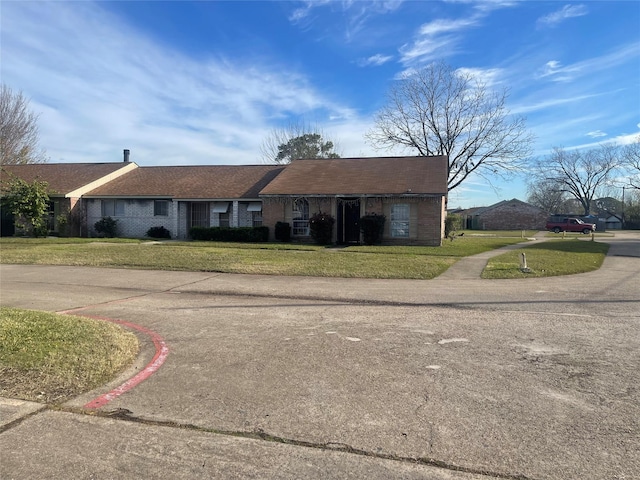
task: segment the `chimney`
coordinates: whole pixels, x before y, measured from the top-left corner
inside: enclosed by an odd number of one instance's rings
[[[130,161],[129,158],[130,154],[130,150],[128,149],[124,149],[123,154],[124,152],[124,163],[128,163]]]

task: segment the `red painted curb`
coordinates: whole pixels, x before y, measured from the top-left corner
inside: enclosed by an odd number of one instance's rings
[[[169,350],[163,338],[157,333],[139,325],[126,321],[99,316],[79,314],[81,316],[88,318],[110,322],[125,326],[143,333],[149,336],[153,342],[155,347],[155,354],[152,360],[148,363],[146,367],[133,377],[109,392],[98,397],[83,406],[87,409],[96,409],[102,407],[112,400],[133,388],[156,372],[164,362],[168,356]],[[58,313],[72,314],[73,310]]]

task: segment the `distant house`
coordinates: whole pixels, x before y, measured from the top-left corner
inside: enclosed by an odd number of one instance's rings
[[[447,158],[442,156],[430,157],[404,157],[313,159],[294,160],[259,193],[264,205],[263,219],[265,225],[269,226],[272,238],[275,222],[285,222],[291,225],[293,238],[302,241],[309,241],[309,219],[314,213],[323,212],[331,215],[337,220],[332,239],[339,244],[358,243],[361,238],[359,220],[361,216],[372,213],[385,215],[386,219],[383,240],[386,244],[401,244],[440,245],[443,237],[447,190]]]
[[[90,226],[107,215],[117,220],[119,236],[142,238],[151,227],[163,227],[170,231],[173,238],[187,239],[192,226],[210,226],[233,227],[256,226],[262,225],[262,202],[257,193],[285,168],[277,165],[254,165],[228,166],[215,165],[211,166],[187,166],[139,167],[128,174],[92,190],[85,194],[87,222]]]
[[[532,205],[514,198],[514,199],[502,201],[487,207],[476,208],[458,213],[464,217],[466,228],[476,230],[544,230],[549,214],[545,211]]]
[[[623,225],[621,216],[611,214],[604,219],[605,227],[608,230],[613,230],[622,229]]]
[[[115,163],[54,163],[11,165],[5,165],[0,168],[0,181],[3,188],[12,177],[19,178],[29,183],[35,180],[48,182],[50,199],[49,210],[49,230],[54,233],[58,233],[61,227],[59,223],[60,216],[67,216],[70,221],[64,226],[68,235],[78,236],[87,235],[87,229],[83,198],[87,192],[130,172],[138,167],[135,163],[126,161]],[[8,231],[3,227],[3,235],[14,234]]]

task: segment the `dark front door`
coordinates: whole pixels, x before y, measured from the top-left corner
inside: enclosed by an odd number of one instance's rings
[[[359,218],[360,220],[360,201],[356,198],[350,198],[348,199],[343,199],[338,203],[337,234],[338,242],[344,244],[355,243],[359,243],[360,239]]]

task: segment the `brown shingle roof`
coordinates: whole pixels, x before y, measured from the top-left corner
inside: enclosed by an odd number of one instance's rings
[[[11,165],[3,165],[0,173],[2,184],[9,180],[12,175],[30,183],[35,180],[47,181],[51,193],[66,194],[111,174],[131,164],[121,162],[116,163],[54,163]]]
[[[366,195],[439,194],[447,194],[447,170],[448,162],[445,156],[433,157],[397,157],[320,159],[294,160],[283,172],[261,191],[261,195]]]
[[[252,165],[224,166],[216,165],[214,166],[190,166],[140,167],[125,175],[87,193],[87,197],[114,196],[163,196],[179,199],[211,199],[258,198],[258,192],[284,168],[277,165]]]

